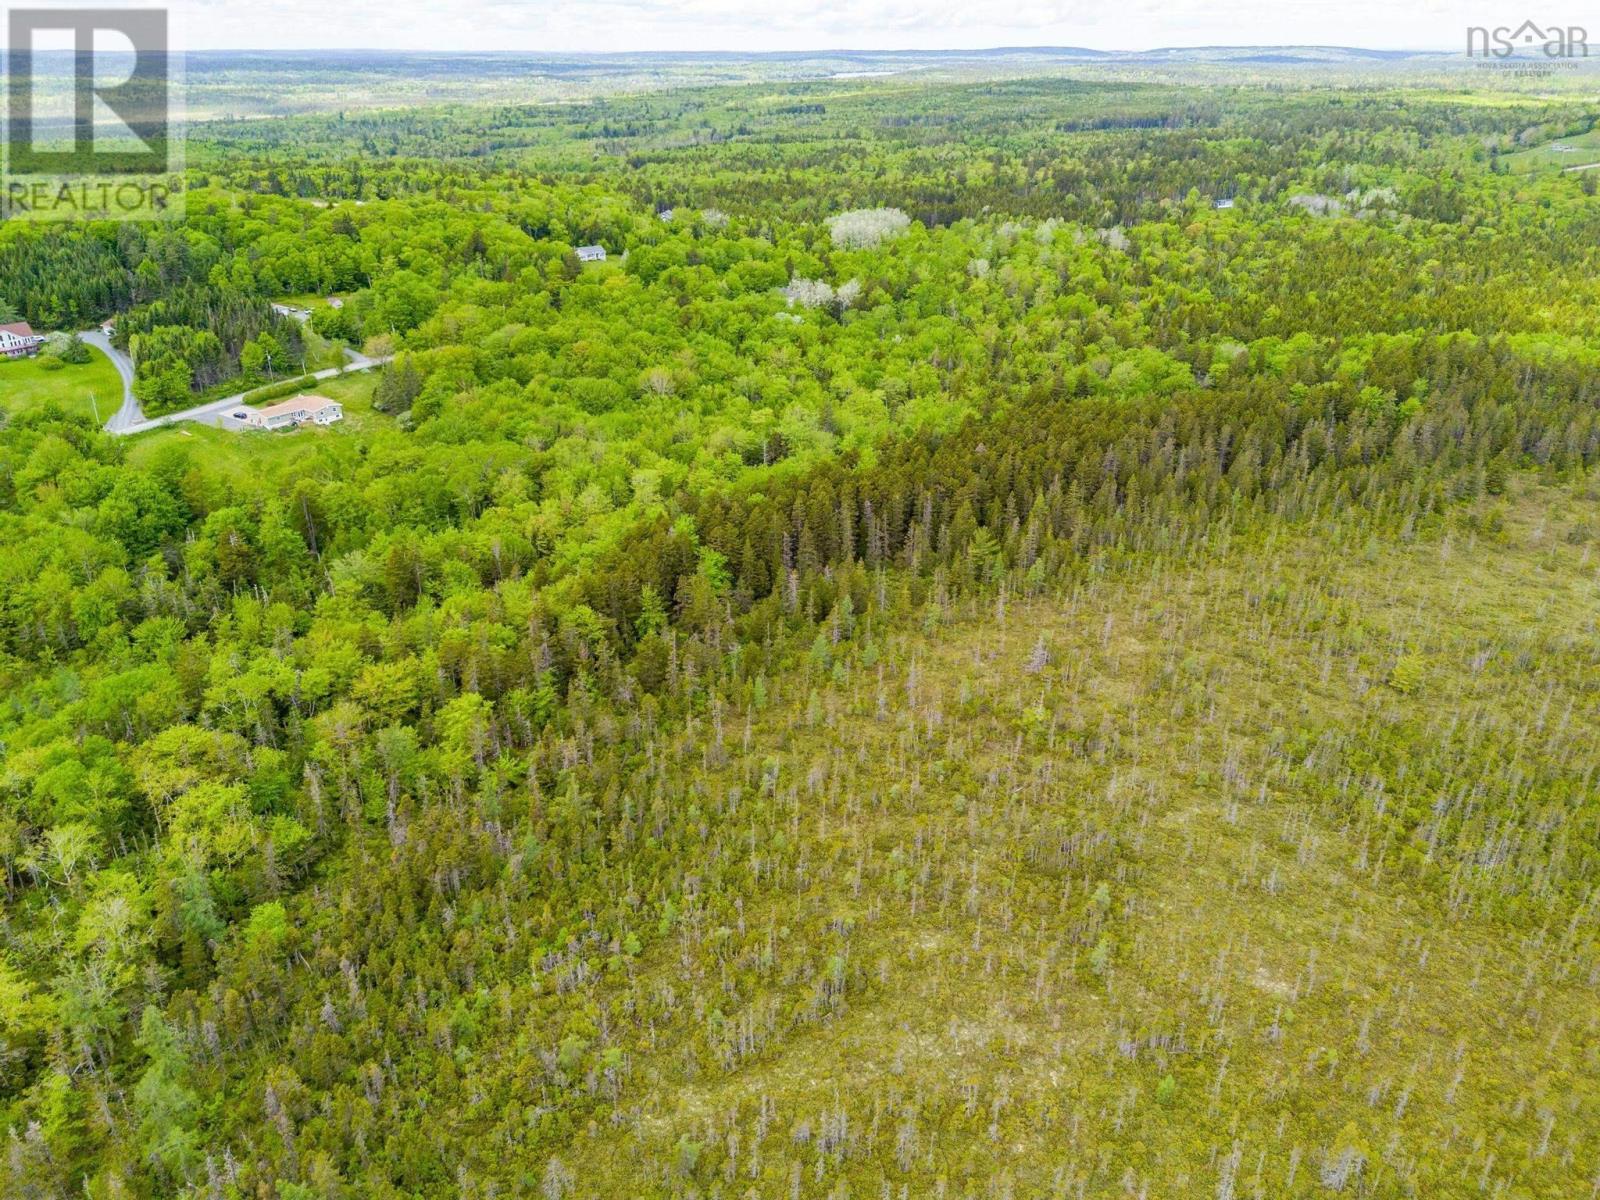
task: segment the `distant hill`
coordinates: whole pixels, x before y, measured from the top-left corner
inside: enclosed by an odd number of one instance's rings
[[[1385,50],[1359,47],[1303,45],[1267,46],[1249,46],[1158,47],[1145,51],[1131,52],[1120,57],[1136,59],[1162,58],[1195,62],[1401,62],[1422,58],[1436,58],[1447,55],[1445,51],[1416,49]]]
[[[712,50],[619,53],[417,52],[358,47],[311,50],[242,49],[193,51],[186,55],[187,112],[192,121],[452,103],[563,102],[684,87],[824,81],[923,74],[955,79],[1044,74],[1062,71],[1148,72],[1165,80],[1191,72],[1213,79],[1218,72],[1237,72],[1246,78],[1277,73],[1293,80],[1296,71],[1349,72],[1366,78],[1375,73],[1460,72],[1472,67],[1457,51],[1314,45],[1221,45],[1112,50],[1081,46],[1005,46],[949,50],[868,50],[848,48],[757,53]],[[62,81],[71,76],[69,52],[37,54],[35,72]]]

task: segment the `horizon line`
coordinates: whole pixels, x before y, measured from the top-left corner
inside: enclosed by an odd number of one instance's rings
[[[1453,54],[1458,51],[1441,46],[1371,46],[1347,43],[1306,42],[1240,43],[1170,43],[1134,48],[1112,48],[1058,43],[941,47],[889,47],[836,46],[812,49],[721,49],[667,50],[645,49],[588,50],[486,49],[468,48],[423,49],[374,46],[336,46],[314,47],[263,46],[205,47],[176,51],[187,54],[383,54],[401,56],[462,56],[578,58],[646,57],[661,58],[694,58],[716,56],[756,58],[796,58],[841,55],[897,56],[902,55],[1045,54],[1088,54],[1110,56],[1134,56],[1181,52],[1229,51],[1343,51],[1387,56]],[[36,51],[39,56],[72,54],[71,49]],[[0,40],[0,53],[9,54],[9,46]]]

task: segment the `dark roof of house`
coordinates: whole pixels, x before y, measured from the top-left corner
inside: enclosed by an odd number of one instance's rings
[[[0,332],[8,332],[21,337],[36,336],[28,322],[16,322],[7,324],[0,324]]]

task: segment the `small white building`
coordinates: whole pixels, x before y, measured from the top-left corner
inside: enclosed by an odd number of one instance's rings
[[[1231,198],[1225,198],[1215,201],[1214,208],[1218,210],[1226,210],[1234,208],[1236,202]]]
[[[579,261],[585,263],[606,261],[606,251],[601,245],[587,245],[578,247],[574,251]]]
[[[322,396],[304,394],[261,409],[247,410],[244,422],[247,428],[270,430],[291,428],[306,423],[327,426],[342,420],[342,406],[337,402]]]

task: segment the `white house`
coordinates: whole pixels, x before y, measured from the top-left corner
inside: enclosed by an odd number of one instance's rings
[[[37,353],[46,340],[43,336],[35,334],[27,322],[18,322],[9,324],[0,325],[0,357],[13,358],[27,357]]]
[[[604,248],[599,245],[587,245],[575,248],[575,253],[580,262],[604,262],[607,256]]]
[[[249,428],[270,430],[292,428],[308,422],[325,426],[342,420],[342,406],[337,402],[322,396],[304,394],[261,409],[245,410],[244,424]]]

